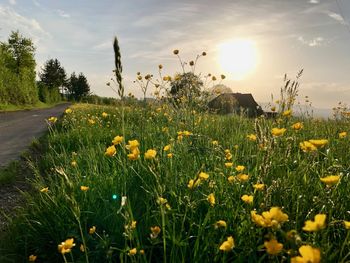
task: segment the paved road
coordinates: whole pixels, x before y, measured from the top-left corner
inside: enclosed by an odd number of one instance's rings
[[[39,138],[47,129],[46,119],[52,116],[58,117],[63,113],[64,109],[68,107],[68,102],[49,109],[45,109],[24,111],[0,113],[0,166],[4,166],[11,161],[19,158],[21,152],[25,151],[30,144],[35,138]]]

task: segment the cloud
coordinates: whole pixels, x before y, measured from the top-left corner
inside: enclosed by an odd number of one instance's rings
[[[310,47],[315,47],[324,45],[324,38],[320,37],[312,38],[314,39],[308,40],[305,39],[301,36],[299,36],[298,39],[301,43]]]
[[[33,2],[35,6],[40,7],[41,6],[39,2],[37,0],[33,0]]]
[[[9,0],[9,3],[12,5],[16,5],[16,0]]]
[[[103,50],[112,49],[113,43],[113,41],[112,40],[108,40],[108,41],[103,42],[96,45],[92,47],[92,49],[97,50]]]
[[[59,15],[60,16],[64,18],[70,18],[70,14],[69,14],[62,10],[58,9],[57,12]]]
[[[333,19],[344,25],[348,24],[347,23],[341,15],[333,12],[328,12],[327,15]]]
[[[318,4],[319,2],[319,0],[310,0],[309,3],[314,4]]]

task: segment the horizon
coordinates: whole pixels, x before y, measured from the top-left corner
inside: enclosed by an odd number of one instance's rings
[[[23,36],[31,38],[36,48],[37,74],[49,58],[57,58],[66,70],[68,76],[73,72],[83,72],[90,84],[92,93],[106,97],[115,97],[114,93],[106,84],[113,75],[114,64],[113,39],[117,37],[120,45],[126,94],[130,92],[141,98],[141,91],[133,82],[139,70],[143,75],[157,73],[159,64],[164,65],[164,74],[172,76],[181,69],[173,50],[178,49],[183,60],[188,62],[204,51],[208,54],[199,60],[196,73],[219,75],[224,73],[226,78],[222,83],[236,92],[253,94],[256,101],[270,102],[272,93],[277,99],[285,72],[292,80],[300,69],[304,69],[299,92],[300,103],[307,95],[315,108],[330,109],[337,105],[339,101],[346,103],[350,98],[350,59],[347,52],[350,41],[350,3],[343,1],[301,0],[290,2],[273,0],[263,1],[234,1],[222,0],[215,3],[207,0],[193,2],[184,0],[175,2],[155,0],[145,2],[139,0],[134,2],[105,0],[98,2],[76,1],[72,3],[68,1],[12,0],[0,0],[0,41],[6,41],[11,31],[18,30]],[[230,63],[233,59],[240,63]]]

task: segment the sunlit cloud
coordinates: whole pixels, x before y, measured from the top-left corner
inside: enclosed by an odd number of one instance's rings
[[[328,12],[328,16],[335,20],[344,25],[347,24],[343,17],[339,14],[337,13],[332,12]]]
[[[70,18],[70,14],[69,14],[62,10],[58,9],[57,12],[59,15],[60,16],[64,18]]]
[[[305,40],[303,36],[299,36],[298,39],[301,43],[310,47],[315,47],[323,45],[325,40],[321,37],[317,37],[310,40]]]
[[[314,4],[318,4],[320,2],[317,0],[310,0],[309,3]]]
[[[9,3],[12,5],[16,5],[16,0],[9,0]]]

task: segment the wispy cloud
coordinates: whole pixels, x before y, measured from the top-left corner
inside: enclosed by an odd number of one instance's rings
[[[348,24],[347,23],[341,15],[337,13],[331,12],[326,13],[328,14],[328,16],[335,20],[344,25]]]
[[[321,46],[323,45],[325,40],[321,37],[317,37],[310,40],[305,40],[303,36],[299,36],[298,39],[301,43],[310,47],[314,47]]]
[[[112,48],[112,44],[113,44],[112,40],[108,40],[108,41],[103,42],[96,45],[92,47],[92,49],[97,50],[105,50],[110,49]]]
[[[64,18],[70,18],[70,14],[69,14],[62,10],[58,9],[57,11],[58,15]]]
[[[319,2],[319,0],[310,0],[309,3],[314,4],[318,4]]]
[[[9,3],[12,5],[16,5],[16,0],[9,0]]]

